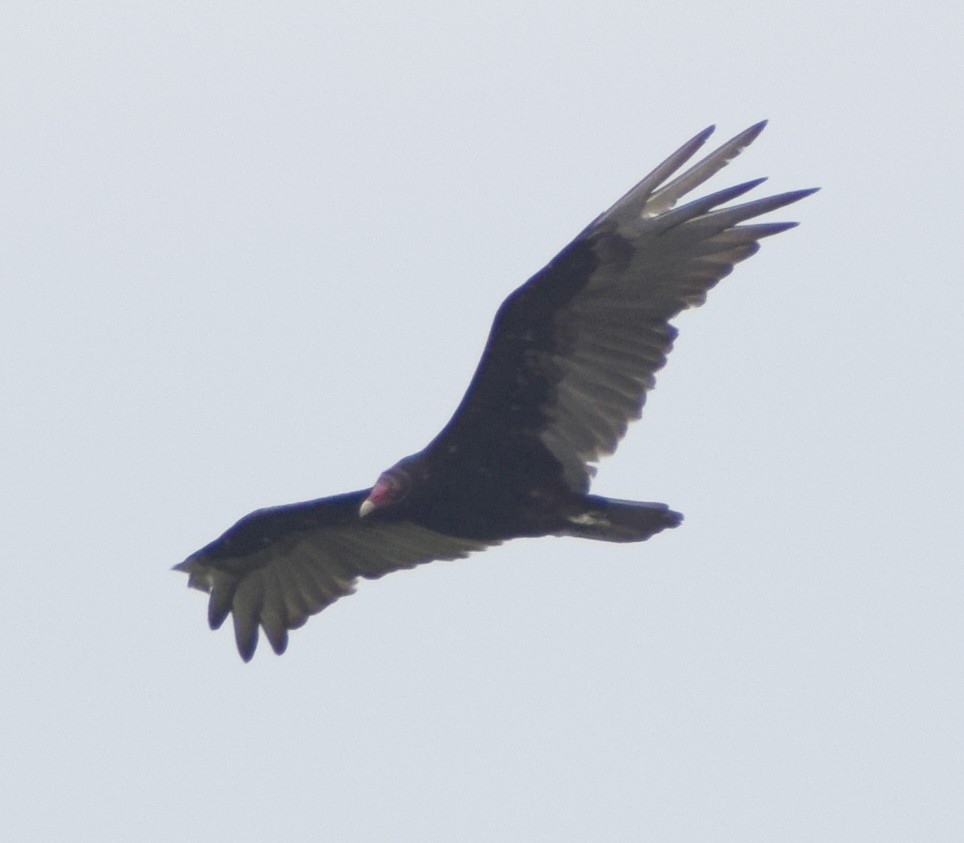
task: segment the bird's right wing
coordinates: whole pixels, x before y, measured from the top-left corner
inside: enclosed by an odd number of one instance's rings
[[[572,489],[586,491],[596,460],[614,451],[631,421],[638,418],[657,371],[664,365],[677,331],[668,321],[686,308],[701,305],[708,291],[759,248],[759,241],[793,227],[792,222],[746,222],[809,195],[813,190],[798,190],[734,205],[727,204],[763,182],[760,178],[679,205],[679,201],[716,174],[760,134],[763,122],[735,136],[686,170],[680,171],[708,139],[713,127],[694,136],[599,217],[541,271],[506,299],[497,315],[480,363],[459,408],[439,438],[457,443],[485,434],[537,437],[559,462]]]
[[[283,653],[287,645],[289,630],[302,626],[306,620],[342,596],[352,593],[358,576],[373,579],[385,574],[435,560],[462,558],[489,545],[483,542],[447,536],[406,521],[371,515],[363,519],[358,516],[359,505],[369,495],[367,490],[319,500],[259,510],[244,517],[220,537],[174,567],[189,574],[189,585],[210,594],[209,623],[214,630],[232,613],[238,650],[245,661],[251,660],[257,645],[259,624],[276,653]]]

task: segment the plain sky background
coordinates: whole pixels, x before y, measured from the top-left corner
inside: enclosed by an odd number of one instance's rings
[[[4,3],[0,9],[0,347],[3,637],[0,641],[0,822],[8,840],[404,840],[931,841],[964,839],[964,652],[962,234],[963,28],[957,4],[787,3]],[[772,179],[754,194],[818,185],[824,190],[773,219],[799,219],[678,322],[682,334],[640,423],[598,475],[598,493],[667,502],[687,515],[682,528],[636,546],[553,539],[517,542],[464,561],[437,564],[370,583],[309,622],[280,659],[265,646],[244,666],[229,632],[206,629],[206,598],[169,569],[251,509],[363,488],[399,457],[424,447],[460,400],[499,302],[670,151],[712,121],[721,141],[763,117],[772,123],[756,143],[703,192],[764,174]]]

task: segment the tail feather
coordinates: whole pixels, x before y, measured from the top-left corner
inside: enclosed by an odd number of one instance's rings
[[[557,534],[613,542],[636,542],[645,540],[665,529],[677,527],[684,517],[663,503],[617,500],[587,494],[584,499],[585,506],[583,511],[569,518],[566,528]]]

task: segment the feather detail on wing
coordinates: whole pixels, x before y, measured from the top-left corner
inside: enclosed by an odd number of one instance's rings
[[[374,579],[385,574],[435,560],[460,558],[489,546],[482,542],[447,536],[406,521],[381,520],[376,516],[358,518],[358,509],[368,492],[357,492],[330,498],[261,510],[246,516],[219,538],[174,568],[189,574],[189,585],[210,594],[209,623],[214,630],[232,613],[238,650],[246,662],[252,658],[257,645],[259,624],[277,654],[287,649],[288,631],[297,628],[334,601],[353,592],[358,577]]]
[[[756,187],[765,179],[745,182],[676,207],[678,200],[713,176],[759,135],[766,123],[759,123],[736,136],[673,179],[674,175],[706,141],[713,129],[706,129],[681,147],[585,229],[549,265],[506,299],[497,315],[483,356],[466,396],[443,435],[466,435],[466,427],[484,420],[487,429],[538,437],[560,462],[569,486],[577,491],[587,491],[597,459],[614,451],[631,421],[640,417],[646,394],[655,384],[655,374],[665,363],[677,331],[668,321],[686,308],[702,305],[709,290],[759,248],[759,241],[797,225],[789,222],[740,224],[798,200],[814,191],[800,190],[734,205],[725,205]]]

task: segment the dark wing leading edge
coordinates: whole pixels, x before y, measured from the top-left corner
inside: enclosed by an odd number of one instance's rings
[[[244,661],[251,660],[257,644],[260,624],[275,652],[283,653],[287,645],[288,630],[299,628],[311,616],[339,598],[353,592],[357,577],[378,578],[385,574],[434,560],[460,558],[489,546],[481,542],[450,537],[405,521],[395,521],[375,515],[360,520],[358,511],[369,490],[314,501],[259,510],[243,518],[220,537],[174,568],[189,574],[189,585],[210,593],[209,622],[215,630],[232,613],[237,647]]]
[[[507,298],[496,316],[483,356],[461,405],[436,441],[471,436],[477,430],[538,437],[561,463],[570,486],[585,492],[599,457],[613,452],[631,420],[638,419],[656,372],[664,365],[677,331],[668,322],[684,309],[702,304],[709,289],[759,249],[759,240],[793,227],[797,223],[740,223],[796,201],[813,192],[805,189],[721,208],[764,181],[753,180],[676,207],[678,200],[718,172],[761,133],[765,122],[745,130],[681,174],[672,176],[696,153],[713,131],[711,126],[684,145],[592,223],[545,268]]]

